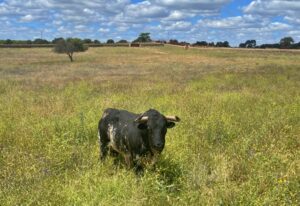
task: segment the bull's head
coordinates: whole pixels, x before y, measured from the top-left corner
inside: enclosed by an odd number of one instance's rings
[[[147,130],[149,144],[153,153],[154,151],[155,153],[160,152],[163,150],[165,143],[165,136],[168,128],[171,128],[175,126],[175,122],[179,122],[180,118],[176,116],[165,116],[161,114],[158,111],[151,109],[146,112],[142,114],[137,118],[136,117],[135,122],[139,123],[137,125],[138,128],[142,130]]]

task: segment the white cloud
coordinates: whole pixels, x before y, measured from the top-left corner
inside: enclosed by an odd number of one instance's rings
[[[55,24],[56,26],[64,24],[63,23],[63,21],[59,20],[55,20],[52,22],[54,26]]]
[[[94,13],[96,12],[91,9],[86,8],[82,10],[84,11],[83,12],[87,13],[85,14],[90,14],[91,15],[96,14]]]
[[[26,15],[20,18],[20,21],[23,22],[29,22],[34,20],[35,19],[31,14],[27,14],[29,15]]]
[[[247,6],[243,9],[245,13],[259,14],[262,15],[280,16],[281,15],[296,16],[300,17],[300,1],[298,0],[254,0]]]
[[[243,16],[239,16],[231,17],[220,19],[210,19],[200,20],[198,23],[200,27],[206,27],[218,29],[230,29],[249,28],[256,28],[264,26],[271,22],[266,19],[258,18],[251,15],[245,15]]]
[[[130,28],[127,26],[120,26],[115,29],[119,32],[124,32],[128,30]]]
[[[149,2],[147,1],[142,2],[137,4],[132,4],[126,7],[124,13],[131,17],[153,17],[165,17],[168,15],[168,11],[164,8],[159,6],[153,5]]]
[[[106,33],[110,32],[110,29],[108,28],[100,28],[99,27],[98,32]]]
[[[153,0],[153,2],[157,3],[157,4],[165,6],[182,10],[183,9],[189,9],[201,11],[202,10],[214,10],[222,8],[220,7],[222,6],[231,1],[232,0]]]
[[[178,10],[174,10],[170,12],[169,16],[164,19],[164,20],[175,21],[182,20],[188,18],[194,17],[196,15],[192,13],[191,13]]]
[[[190,30],[191,26],[192,26],[191,22],[183,21],[179,21],[177,22],[176,22],[172,24],[171,25],[166,27],[166,30],[179,31],[186,31]]]
[[[288,30],[292,28],[292,26],[284,23],[278,22],[273,22],[266,28],[270,30],[270,31],[283,30]]]
[[[84,25],[76,25],[75,28],[77,30],[85,30],[86,28],[86,26]]]
[[[299,24],[300,26],[300,18],[286,16],[285,15],[284,20],[293,24]]]

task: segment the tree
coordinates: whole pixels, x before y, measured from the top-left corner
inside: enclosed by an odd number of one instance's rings
[[[195,46],[206,46],[209,44],[205,41],[201,41],[199,42],[198,40],[197,42],[192,45]]]
[[[256,46],[256,40],[248,40],[244,43],[242,43],[238,46],[241,48],[255,48]]]
[[[109,44],[114,44],[114,40],[112,39],[108,39],[106,43]]]
[[[278,44],[263,44],[258,47],[260,48],[264,48],[262,49],[269,48],[280,48],[280,44],[276,43]]]
[[[170,39],[169,41],[169,45],[170,44],[178,45],[179,43],[177,39]]]
[[[256,40],[248,40],[245,42],[246,48],[255,48],[256,46]]]
[[[57,38],[56,38],[52,40],[52,43],[55,44],[60,41],[65,39],[61,37]]]
[[[228,41],[224,41],[223,43],[223,47],[230,47],[229,42]]]
[[[13,41],[9,39],[8,39],[4,41],[4,44],[13,44]]]
[[[239,48],[246,48],[246,44],[244,43],[240,43],[239,46]]]
[[[208,42],[208,46],[213,47],[215,46],[215,43],[214,42],[210,42],[209,44]]]
[[[34,44],[48,44],[49,42],[47,40],[38,38],[34,40],[33,43]]]
[[[92,42],[92,40],[90,39],[84,39],[83,42],[87,44],[93,43]]]
[[[291,47],[291,46],[294,42],[293,38],[291,37],[285,37],[281,39],[280,42],[280,48],[285,48],[286,49]]]
[[[225,42],[218,42],[216,43],[216,47],[230,47],[229,42],[227,41],[223,41]]]
[[[59,53],[63,53],[67,54],[71,62],[73,62],[73,53],[76,52],[83,52],[87,50],[88,48],[89,47],[85,46],[81,40],[77,38],[70,38],[66,39],[62,39],[56,42],[55,46],[54,47],[54,52]]]
[[[292,44],[290,48],[293,49],[300,49],[300,42]]]
[[[128,43],[128,41],[126,40],[120,40],[116,43]]]
[[[183,46],[187,45],[189,45],[191,44],[185,41],[182,41],[178,44]]]
[[[132,42],[151,42],[152,40],[151,41],[150,33],[140,33],[139,37],[135,40]]]
[[[100,44],[100,41],[95,39],[93,43],[96,44]]]

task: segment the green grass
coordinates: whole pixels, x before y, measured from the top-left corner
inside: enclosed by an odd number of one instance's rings
[[[86,53],[74,54],[75,63],[70,63],[66,55],[53,54],[50,49],[0,49],[0,205],[300,205],[300,183],[300,52],[251,51],[207,49],[186,49],[168,46],[159,48],[90,48]],[[176,127],[168,131],[166,147],[155,169],[147,169],[143,177],[136,177],[133,171],[128,170],[121,164],[117,167],[111,158],[103,164],[98,161],[99,152],[97,138],[97,123],[106,107],[122,108],[138,113],[154,108],[167,115],[178,115],[182,120]]]

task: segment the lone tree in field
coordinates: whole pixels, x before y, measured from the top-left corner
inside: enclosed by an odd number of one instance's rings
[[[67,54],[71,62],[73,62],[73,53],[76,52],[83,52],[87,50],[88,48],[89,47],[85,46],[81,40],[77,38],[69,38],[67,39],[61,39],[59,40],[55,43],[54,52],[59,53],[63,53]]]
[[[283,48],[290,48],[293,43],[294,43],[294,41],[292,37],[285,37],[281,39],[280,42],[280,47]]]
[[[255,48],[256,46],[256,40],[248,40],[244,43],[242,43],[238,46],[241,48]]]
[[[151,42],[152,41],[150,35],[150,33],[141,33],[137,39],[132,42]]]

